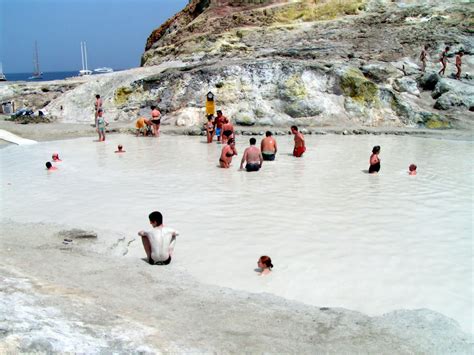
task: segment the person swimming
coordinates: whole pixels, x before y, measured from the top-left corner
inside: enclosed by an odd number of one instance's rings
[[[415,164],[411,164],[409,167],[409,175],[414,176],[412,175],[417,175],[417,166]]]
[[[63,161],[59,158],[58,152],[57,154],[56,152],[52,154],[52,158],[53,162],[59,162]]]
[[[114,152],[116,153],[123,153],[127,152],[123,150],[123,146],[122,145],[118,145],[117,149],[119,149]]]
[[[370,164],[368,172],[370,174],[378,173],[380,169],[380,159],[378,156],[380,152],[380,146],[374,146],[372,151],[372,155],[370,156],[369,163]]]
[[[258,261],[257,264],[260,271],[259,275],[261,276],[270,274],[272,271],[273,265],[270,257],[268,256],[261,256]]]
[[[53,171],[58,169],[52,165],[51,162],[46,162],[46,164],[45,164],[48,171]]]

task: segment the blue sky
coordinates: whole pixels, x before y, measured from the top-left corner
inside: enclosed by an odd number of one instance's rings
[[[105,66],[120,69],[140,66],[140,57],[144,50],[146,40],[150,33],[170,17],[184,8],[189,0],[0,0],[0,60],[3,64],[3,71],[7,73],[31,72],[33,68],[34,41],[38,41],[40,68],[42,72],[59,71],[76,71],[81,69],[81,41],[87,41],[89,69]]]

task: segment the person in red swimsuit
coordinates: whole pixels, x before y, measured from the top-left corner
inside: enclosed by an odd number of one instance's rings
[[[295,144],[293,154],[293,156],[297,157],[301,157],[306,150],[304,137],[302,133],[298,131],[298,130],[297,126],[291,126],[291,133],[295,135],[294,140]]]

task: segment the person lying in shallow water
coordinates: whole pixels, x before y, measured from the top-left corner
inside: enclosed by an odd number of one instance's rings
[[[232,157],[237,154],[236,148],[235,147],[235,143],[234,139],[230,138],[225,146],[223,147],[219,161],[220,167],[223,168],[229,168],[232,161]]]
[[[261,270],[259,274],[261,276],[270,274],[272,271],[273,265],[270,257],[268,256],[261,256],[258,261],[257,264],[259,269]]]
[[[123,150],[123,146],[122,145],[118,145],[117,149],[119,149],[114,152],[116,153],[123,153],[127,152]]]

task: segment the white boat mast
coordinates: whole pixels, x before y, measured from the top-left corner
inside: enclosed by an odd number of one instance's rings
[[[87,57],[87,53],[86,42],[84,42],[84,51],[85,65],[85,69],[87,72],[88,68]]]

